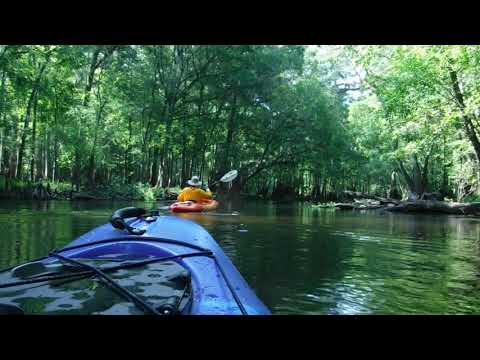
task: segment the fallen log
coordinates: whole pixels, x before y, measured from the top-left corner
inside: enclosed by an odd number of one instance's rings
[[[384,205],[376,204],[366,204],[358,202],[356,203],[337,203],[333,206],[338,209],[341,210],[372,210],[379,209],[385,207]]]
[[[401,201],[399,200],[388,198],[375,197],[375,199],[379,201],[380,203],[385,205],[392,204],[396,205],[401,203]]]
[[[480,216],[480,203],[453,203],[431,200],[416,200],[412,201],[406,201],[394,206],[392,206],[385,208],[386,211],[410,213],[423,213],[436,212],[449,214],[466,215],[473,215]]]
[[[356,208],[357,206],[355,204],[349,203],[336,203],[334,206],[339,209],[342,210],[352,210]]]
[[[386,198],[370,194],[358,192],[349,191],[347,190],[348,191],[343,191],[342,196],[346,201],[351,200],[355,201],[362,200],[375,201],[379,201],[380,203],[389,204],[387,203],[397,204],[401,202],[400,200],[390,198]]]
[[[385,205],[377,204],[373,204],[375,205],[360,205],[355,208],[357,210],[371,210],[380,209],[385,207]]]

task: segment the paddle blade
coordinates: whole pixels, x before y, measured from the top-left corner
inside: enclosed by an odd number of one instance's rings
[[[230,182],[234,180],[238,175],[238,171],[236,170],[232,170],[223,176],[220,180],[222,182]]]

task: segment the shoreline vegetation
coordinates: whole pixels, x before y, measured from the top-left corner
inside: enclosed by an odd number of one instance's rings
[[[56,200],[79,201],[119,200],[132,201],[171,201],[176,199],[181,189],[177,187],[172,189],[154,188],[144,184],[110,187],[103,186],[93,190],[76,191],[68,184],[54,184],[39,182],[33,184],[27,183],[9,182],[4,178],[0,177],[0,198],[46,201]],[[437,200],[433,194],[427,194],[426,199],[406,199],[402,200],[387,198],[350,191],[344,191],[339,197],[340,202],[331,201],[326,203],[315,202],[308,198],[292,198],[291,196],[281,197],[246,194],[237,194],[241,197],[259,200],[296,201],[312,202],[311,207],[317,209],[327,209],[360,211],[373,210],[407,213],[438,213],[460,215],[480,216],[480,202],[465,203],[455,202],[451,199],[447,201]],[[228,197],[228,193],[219,192],[220,197]]]
[[[470,203],[464,202],[455,202],[451,199],[445,199],[446,201],[437,199],[435,194],[424,194],[424,198],[418,199],[406,199],[402,200],[379,197],[350,191],[345,191],[343,198],[351,200],[347,202],[332,202],[316,204],[311,205],[314,208],[334,209],[343,210],[382,210],[391,212],[412,213],[438,213],[458,215],[467,215],[480,216],[480,202],[474,202]]]
[[[77,192],[69,183],[53,183],[40,181],[35,183],[16,181],[13,179],[6,179],[0,175],[0,198],[46,201],[51,200],[140,200],[145,201],[168,200],[175,200],[180,190],[178,187],[166,189],[160,188],[153,188],[148,185],[139,183],[130,185],[113,185],[107,186],[103,185],[99,186],[94,189],[81,189]]]
[[[352,203],[337,203],[333,202],[322,204],[313,204],[312,207],[321,209],[350,210],[379,210],[392,212],[411,213],[439,213],[455,215],[465,215],[480,216],[480,203],[460,203],[431,200],[411,200],[397,201],[393,202],[387,199],[384,201],[356,201]]]

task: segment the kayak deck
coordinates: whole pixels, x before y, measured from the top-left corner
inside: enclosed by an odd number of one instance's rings
[[[102,225],[81,236],[60,251],[61,256],[78,261],[83,261],[87,259],[97,259],[114,254],[127,260],[135,260],[148,257],[159,259],[164,258],[170,258],[189,272],[191,277],[192,298],[189,307],[184,309],[183,314],[215,315],[238,315],[242,314],[261,315],[270,314],[268,308],[261,302],[207,231],[192,221],[168,216],[155,216],[147,218],[136,218],[126,219],[129,225],[145,232],[140,235],[131,235],[125,230],[119,230],[114,228],[109,224]],[[51,263],[58,260],[53,256],[40,260],[45,263]]]

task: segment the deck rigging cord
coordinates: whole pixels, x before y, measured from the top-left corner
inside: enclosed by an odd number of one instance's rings
[[[38,276],[32,279],[2,284],[0,284],[0,288],[4,288],[29,284],[50,281],[67,279],[71,279],[71,281],[75,281],[89,277],[95,274],[92,268],[87,270],[76,272],[77,273],[55,275],[54,273],[45,275]],[[198,252],[175,255],[166,257],[149,259],[141,261],[128,263],[126,264],[109,267],[100,268],[101,271],[106,272],[110,272],[123,269],[138,267],[158,262],[173,260],[179,258],[184,258],[198,256],[209,256],[210,250],[205,252]],[[58,254],[58,252],[54,252],[53,254]],[[105,261],[109,259],[101,259]]]
[[[101,270],[95,266],[91,266],[82,262],[69,258],[54,252],[51,252],[50,255],[59,259],[62,261],[76,265],[90,270],[96,274],[99,277],[106,282],[106,284],[119,294],[129,300],[142,310],[145,312],[149,312],[155,315],[161,315],[163,314],[143,300],[135,294],[119,284],[109,276]]]
[[[106,239],[98,241],[65,248],[51,252],[50,255],[58,258],[62,258],[71,260],[73,259],[59,255],[59,253],[93,245],[119,241],[120,240],[131,240],[144,241],[163,242],[176,244],[190,247],[200,251],[170,256],[150,259],[109,267],[99,268],[75,261],[69,262],[89,269],[69,274],[63,274],[55,275],[54,273],[40,276],[33,279],[29,279],[5,284],[0,284],[0,288],[4,288],[29,284],[58,280],[65,280],[63,283],[74,281],[89,277],[93,275],[98,275],[104,278],[105,273],[123,269],[138,267],[158,262],[198,256],[204,256],[212,258],[218,268],[238,307],[243,315],[248,315],[248,314],[239,297],[212,251],[204,248],[181,241],[147,237],[137,237],[130,236],[123,238]],[[44,257],[35,261],[37,261],[48,258]],[[146,309],[143,303],[142,306],[142,310]],[[117,287],[124,288],[117,284]],[[98,273],[99,270],[103,276]],[[16,268],[12,266],[10,269]]]

